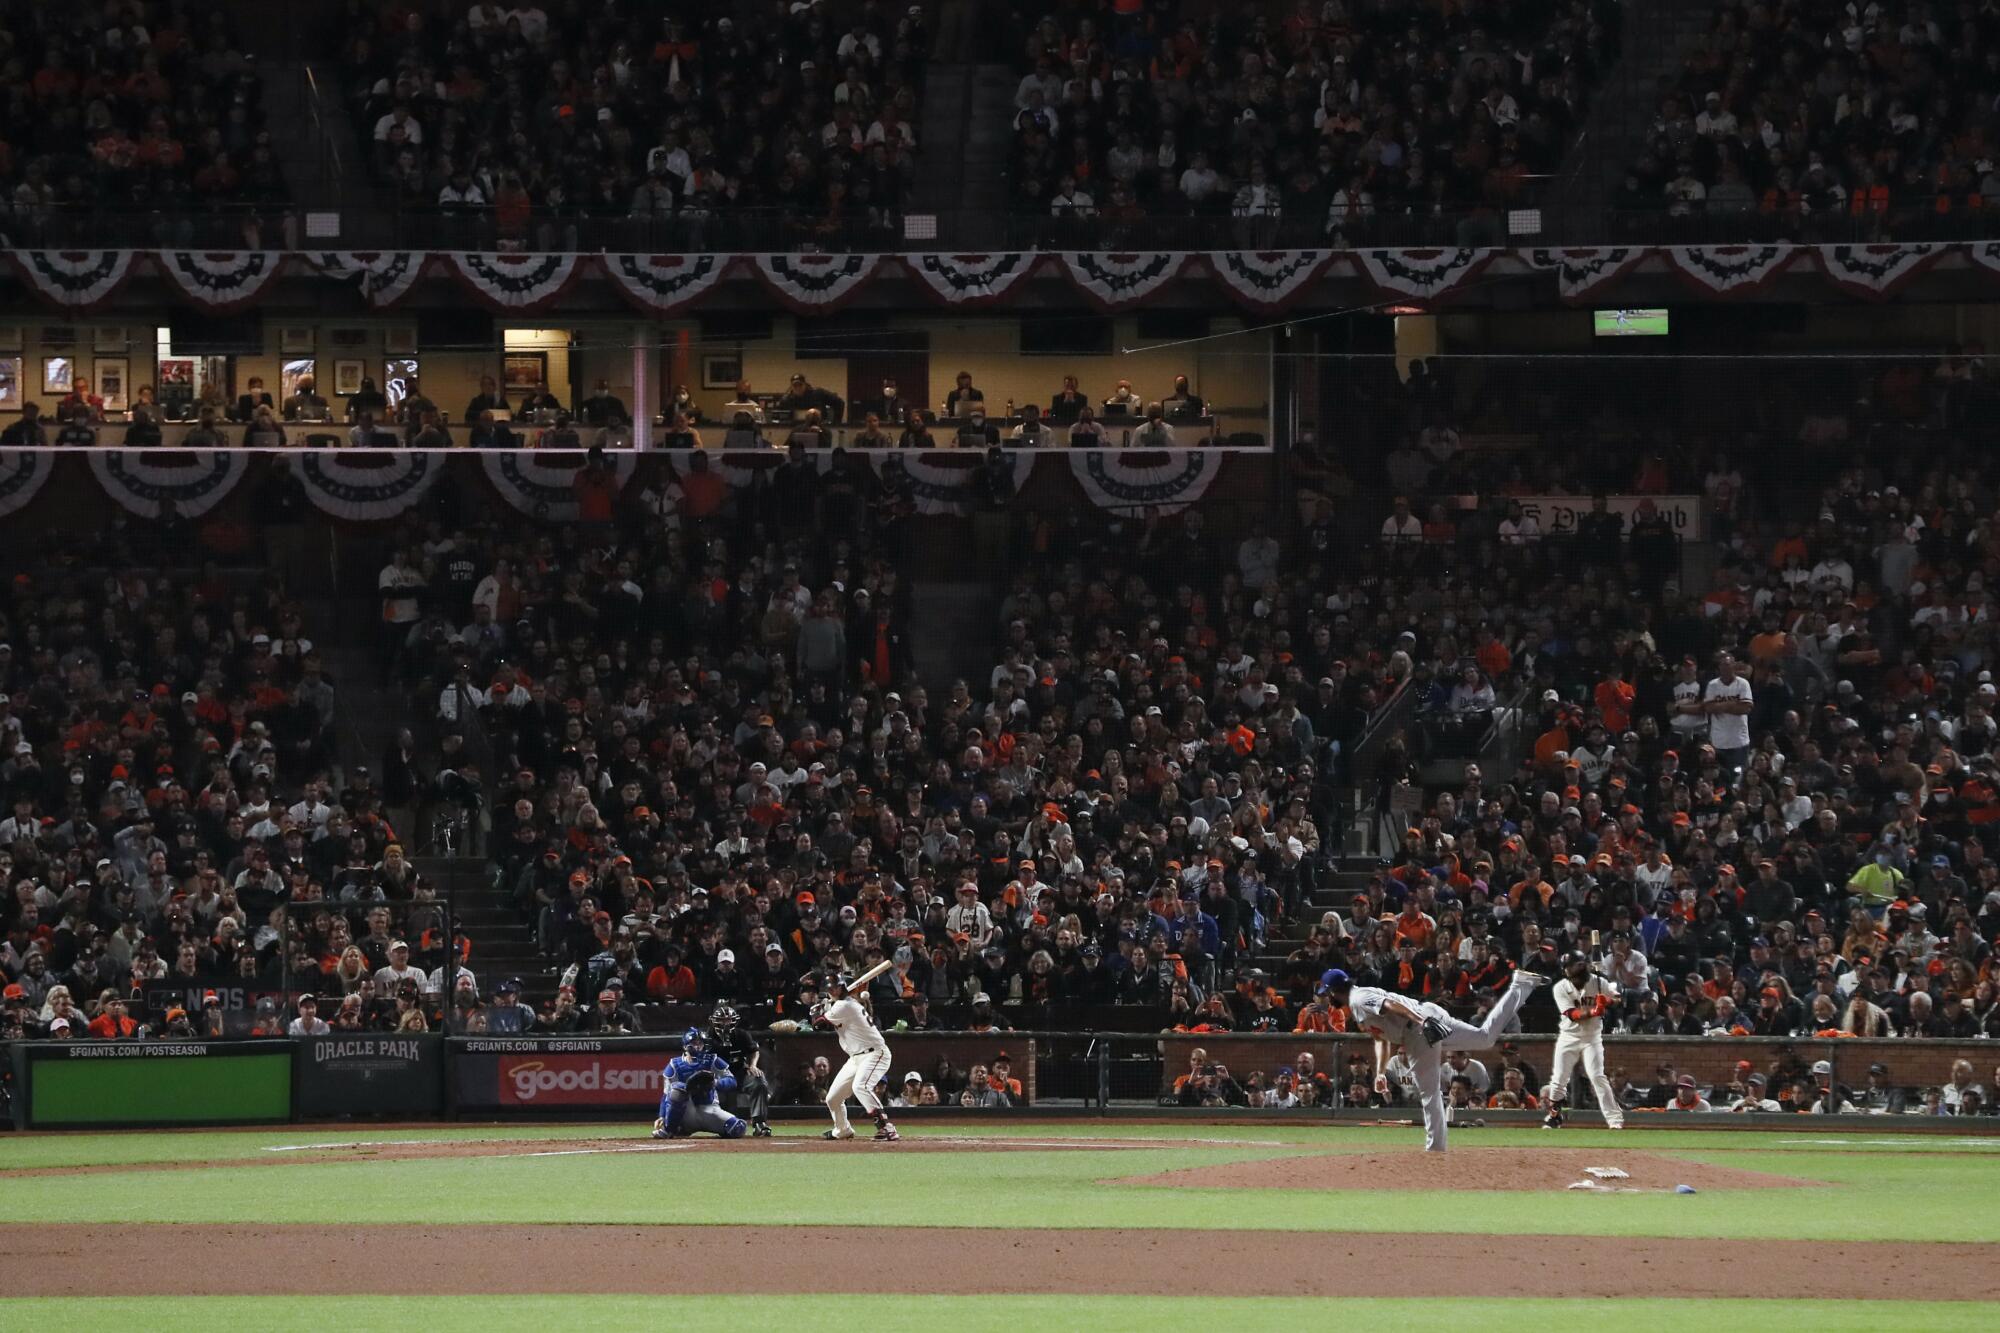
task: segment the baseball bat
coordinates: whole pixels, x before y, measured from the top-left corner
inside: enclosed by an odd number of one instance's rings
[[[874,979],[889,970],[892,965],[891,961],[886,959],[855,978],[849,988],[850,994],[863,990]]]

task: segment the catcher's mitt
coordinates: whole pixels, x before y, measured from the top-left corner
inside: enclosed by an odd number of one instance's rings
[[[1426,1041],[1433,1046],[1440,1044],[1449,1032],[1447,1026],[1443,1020],[1434,1016],[1425,1018],[1420,1026]]]
[[[713,1093],[715,1078],[714,1073],[707,1071],[698,1071],[689,1078],[686,1085],[690,1098],[697,1102],[706,1101]]]

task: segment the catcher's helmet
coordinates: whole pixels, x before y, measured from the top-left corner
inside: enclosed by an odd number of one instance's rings
[[[700,1028],[691,1027],[683,1034],[683,1053],[689,1055],[698,1055],[706,1053],[709,1042],[708,1034]]]
[[[716,1006],[711,1015],[711,1028],[717,1032],[726,1032],[735,1028],[740,1021],[738,1013],[731,1005],[724,1003]]]

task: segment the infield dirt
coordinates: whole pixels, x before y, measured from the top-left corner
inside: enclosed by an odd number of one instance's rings
[[[721,1294],[839,1292],[964,1295],[990,1293],[1384,1296],[1742,1297],[1864,1299],[1890,1291],[1920,1291],[1930,1300],[2000,1299],[2000,1244],[1756,1242],[1750,1264],[1742,1242],[1679,1239],[1124,1229],[1066,1230],[895,1227],[459,1226],[376,1224],[344,1218],[324,1226],[108,1225],[0,1225],[0,1242],[11,1296],[629,1293],[684,1294],[696,1273],[700,1290]]]

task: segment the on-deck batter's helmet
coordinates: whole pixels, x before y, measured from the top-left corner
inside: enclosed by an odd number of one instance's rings
[[[1317,993],[1325,993],[1335,990],[1344,990],[1350,988],[1352,983],[1348,973],[1339,968],[1329,968],[1320,977],[1317,989]]]
[[[706,1053],[709,1043],[708,1034],[698,1027],[691,1027],[683,1034],[683,1054],[692,1056]]]

